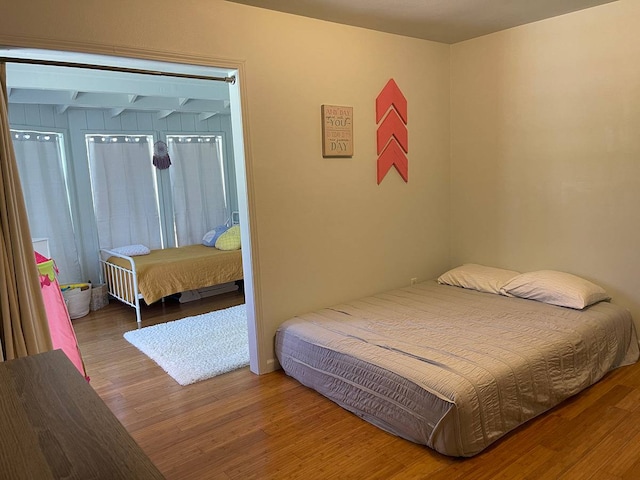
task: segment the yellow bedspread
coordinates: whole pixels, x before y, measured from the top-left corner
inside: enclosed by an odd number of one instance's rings
[[[150,254],[132,257],[135,262],[138,279],[138,288],[147,304],[152,303],[166,296],[190,290],[241,280],[243,276],[241,250],[224,251],[202,245],[192,245],[176,248],[170,248],[158,250],[152,250]],[[111,256],[108,261],[126,268],[130,268],[129,262],[121,258]]]

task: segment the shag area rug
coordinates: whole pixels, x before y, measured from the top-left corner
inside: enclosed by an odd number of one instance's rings
[[[125,339],[153,360],[181,385],[187,385],[249,365],[248,335],[246,309],[245,304],[233,307],[131,331],[124,333]]]

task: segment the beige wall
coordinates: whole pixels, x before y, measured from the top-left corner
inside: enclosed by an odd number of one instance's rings
[[[449,46],[334,24],[214,0],[156,1],[31,1],[27,9],[24,1],[4,0],[0,17],[0,44],[84,51],[134,49],[245,62],[247,116],[245,125],[250,143],[249,171],[251,215],[255,226],[252,236],[256,267],[257,317],[262,329],[260,366],[268,370],[273,355],[273,335],[279,323],[293,315],[349,299],[409,284],[410,277],[433,278],[449,266]],[[376,182],[375,122],[375,96],[392,76],[409,100],[409,181],[406,185],[393,169],[379,187]],[[321,155],[320,105],[324,103],[354,106],[355,156],[351,159],[323,159]]]
[[[551,268],[582,275],[602,285],[612,294],[614,301],[631,309],[637,324],[640,320],[640,150],[640,1],[624,0],[458,44],[452,46],[452,136],[451,153],[452,263],[477,262],[524,270]]]
[[[640,18],[640,1],[625,0],[450,46],[338,25],[214,0],[156,1],[32,1],[27,10],[22,1],[4,0],[0,20],[0,43],[83,51],[137,49],[158,53],[244,61],[249,149],[248,167],[257,288],[257,316],[262,330],[260,366],[266,370],[273,355],[273,334],[280,323],[294,314],[406,284],[411,277],[433,278],[448,267],[464,262],[476,262],[524,270],[551,268],[580,274],[601,284],[640,321],[640,266],[636,249],[640,242],[640,192],[636,187],[640,173],[640,35],[635,19]],[[399,83],[409,101],[410,181],[406,185],[393,170],[379,187],[375,180],[374,98],[391,76]],[[322,103],[353,105],[355,117],[355,156],[351,159],[321,158],[319,110]]]

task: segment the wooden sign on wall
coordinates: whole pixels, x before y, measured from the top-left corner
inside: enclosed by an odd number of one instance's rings
[[[322,153],[323,157],[349,157],[353,156],[353,107],[338,106],[330,105],[321,105],[322,121]]]

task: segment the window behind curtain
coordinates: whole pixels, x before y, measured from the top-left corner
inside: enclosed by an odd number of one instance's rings
[[[11,130],[13,142],[32,238],[48,238],[51,256],[54,260],[59,271],[59,279],[61,283],[75,283],[83,280],[76,243],[64,166],[64,147],[62,134],[47,132]]]
[[[177,246],[200,243],[205,233],[217,226],[229,222],[229,214],[222,156],[222,146],[221,137],[216,135],[167,135],[168,151],[172,164],[169,169],[171,180],[175,235]]]
[[[156,179],[152,163],[153,136],[148,135],[86,135],[94,209],[96,218],[100,248],[111,248],[135,244],[143,244],[152,249],[162,248],[162,243]]]

